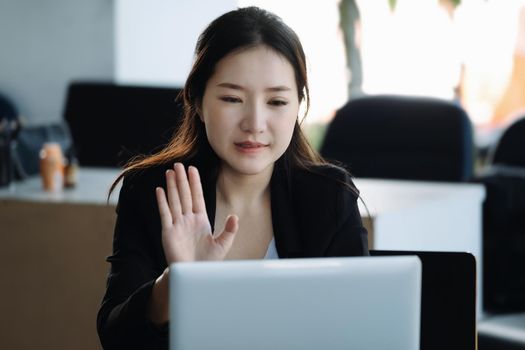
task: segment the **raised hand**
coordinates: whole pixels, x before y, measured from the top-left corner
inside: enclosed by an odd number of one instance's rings
[[[176,163],[173,170],[167,170],[166,175],[167,195],[161,187],[156,188],[156,195],[162,227],[162,242],[164,251],[168,264],[175,262],[206,260],[223,260],[231,247],[233,240],[238,229],[238,218],[234,215],[228,216],[224,229],[220,234],[212,234],[206,210],[199,173],[195,167],[189,166],[187,175],[182,163]]]

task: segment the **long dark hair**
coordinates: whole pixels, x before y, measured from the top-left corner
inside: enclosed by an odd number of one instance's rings
[[[227,55],[236,51],[260,45],[264,45],[274,50],[289,61],[294,70],[299,100],[306,103],[306,113],[309,106],[309,93],[305,55],[297,34],[276,15],[265,10],[255,7],[246,7],[229,12],[214,20],[199,37],[195,51],[195,59],[181,95],[184,111],[182,123],[168,145],[156,154],[136,158],[130,162],[112,185],[110,193],[124,176],[136,170],[180,160],[191,158],[198,154],[208,171],[218,173],[220,161],[208,142],[204,126],[197,113],[203,98],[207,82],[214,72],[216,64]],[[300,127],[297,119],[289,146],[277,164],[288,174],[293,167],[308,169],[317,164],[327,164],[322,158],[309,144]]]

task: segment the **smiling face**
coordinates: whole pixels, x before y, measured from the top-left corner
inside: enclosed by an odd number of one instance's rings
[[[222,168],[241,174],[252,175],[272,171],[274,163],[286,150],[290,143],[299,109],[299,99],[293,67],[284,57],[266,46],[260,45],[255,47],[235,52],[218,61],[213,74],[207,82],[202,102],[200,116],[205,125],[206,132],[210,145],[222,161]]]

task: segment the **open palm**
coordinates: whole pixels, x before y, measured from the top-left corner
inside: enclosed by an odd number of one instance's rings
[[[199,173],[195,167],[189,166],[187,174],[182,163],[176,163],[173,170],[166,171],[166,182],[167,188],[166,192],[161,188],[156,188],[156,195],[162,227],[162,244],[168,264],[175,262],[206,260],[223,260],[231,247],[238,228],[238,218],[233,215],[228,216],[224,229],[220,234],[212,234],[207,214]]]

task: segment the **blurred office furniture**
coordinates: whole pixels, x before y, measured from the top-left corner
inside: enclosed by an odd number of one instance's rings
[[[525,275],[524,271],[525,261],[525,117],[522,117],[507,127],[496,145],[491,164],[475,181],[485,184],[487,194],[483,210],[484,291],[484,307],[490,314],[479,325],[479,350],[502,349],[525,349]]]
[[[505,130],[496,145],[492,160],[488,168],[475,180],[485,185],[487,194],[483,209],[484,254],[486,258],[484,263],[485,283],[484,287],[485,295],[484,305],[487,310],[496,312],[525,311],[525,275],[522,270],[525,265],[525,116],[512,124]]]
[[[505,129],[504,132],[498,141],[492,159],[492,165],[505,165],[521,167],[525,167],[525,116],[524,116],[516,120]]]
[[[20,123],[18,119],[18,113],[14,104],[9,98],[0,92],[0,187],[9,186],[14,178],[15,176],[15,159],[13,159],[14,152],[13,151],[16,144],[16,140],[20,127]]]
[[[478,323],[478,350],[525,350],[525,312],[521,313],[515,313],[505,314],[488,317],[481,322]]]
[[[485,190],[481,184],[374,179],[355,178],[354,181],[366,206],[359,202],[363,221],[369,232],[369,245],[370,249],[387,250],[435,251],[452,252],[470,252],[475,258],[478,272],[477,279],[477,289],[476,314],[479,319],[482,315],[482,270],[483,266],[482,243],[482,206],[485,195]]]
[[[18,112],[16,107],[13,101],[8,97],[0,92],[0,120],[5,119],[10,120],[17,119],[18,117]]]
[[[372,250],[370,252],[371,256],[416,255],[420,258],[422,264],[421,329],[420,350],[476,350],[476,261],[472,254],[464,252],[411,251]]]
[[[64,113],[64,117],[69,125],[80,166],[118,167],[123,165],[134,156],[142,154],[149,154],[160,149],[169,142],[181,119],[182,113],[182,104],[176,99],[180,92],[180,88],[133,86],[118,85],[113,83],[93,82],[72,82],[68,89]]]
[[[56,193],[43,192],[40,177],[34,176],[18,183],[11,189],[0,189],[0,263],[3,267],[0,306],[3,315],[0,319],[0,349],[81,350],[101,349],[95,327],[96,316],[105,288],[105,279],[110,265],[104,260],[111,252],[115,214],[115,195],[108,206],[106,199],[109,186],[118,173],[117,169],[99,169],[95,171],[83,168],[79,173],[77,188]]]
[[[36,175],[16,184],[14,190],[0,189],[0,232],[5,233],[0,236],[0,264],[14,267],[5,269],[3,280],[10,283],[2,289],[3,297],[0,301],[0,308],[9,318],[0,319],[0,349],[28,348],[49,349],[95,349],[99,345],[94,322],[104,292],[106,275],[110,265],[104,261],[111,251],[118,187],[107,204],[107,190],[119,173],[119,169],[80,167],[77,188],[56,193],[42,192],[40,178]],[[360,207],[362,219],[369,230],[369,243],[371,248],[385,250],[412,250],[469,251],[481,262],[481,206],[484,196],[484,189],[480,184],[442,183],[372,179],[355,179],[368,208]],[[32,337],[23,337],[30,328]]]
[[[506,350],[525,349],[525,275],[523,271],[525,262],[525,116],[506,127],[496,145],[489,167],[474,180],[485,185],[487,196],[483,208],[484,302],[484,307],[489,313],[486,319],[482,320],[478,326],[480,350]]]
[[[473,172],[473,162],[474,158],[472,125],[465,111],[458,105],[448,101],[432,98],[396,96],[392,95],[377,95],[364,97],[351,100],[338,111],[328,127],[320,152],[325,158],[341,162],[346,165],[352,174],[357,177],[459,182],[469,181]]]

